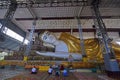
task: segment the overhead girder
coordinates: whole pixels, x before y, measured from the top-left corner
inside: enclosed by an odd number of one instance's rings
[[[8,9],[4,17],[6,19],[12,19],[17,8],[17,1],[15,0],[10,0],[10,4]]]
[[[29,0],[29,2],[26,0],[24,0],[20,1],[22,0],[17,0],[18,8],[26,8],[30,6],[30,7],[35,8],[49,7],[63,7],[67,6],[65,7],[74,6],[82,6],[84,4],[87,6],[88,5],[87,0],[79,0],[81,1],[77,0],[70,0],[66,1],[68,0],[65,1],[57,0],[57,2],[53,0],[49,0],[51,1],[47,0],[48,1],[43,0],[44,1],[40,0]],[[4,0],[2,2],[1,0],[0,7],[1,9],[5,9],[10,7],[7,5],[10,5],[10,1],[8,0],[9,1]]]
[[[93,15],[97,18],[94,20],[95,24],[95,28],[100,31],[99,32],[98,38],[100,42],[100,45],[103,46],[103,50],[102,48],[104,60],[105,68],[106,71],[108,76],[111,77],[118,78],[120,73],[120,69],[118,63],[114,54],[114,52],[112,48],[111,41],[113,40],[110,40],[109,36],[108,36],[106,27],[101,17],[99,9],[99,4],[100,0],[93,0],[91,4],[92,5],[92,9]]]
[[[16,0],[10,0],[10,4],[6,14],[5,14],[4,18],[6,21],[4,21],[4,23],[3,23],[1,28],[0,29],[0,42],[2,42],[6,39],[5,38],[3,35],[3,33],[2,33],[5,27],[5,24],[8,24],[6,22],[8,21],[6,20],[8,20],[12,18],[13,18],[13,16],[15,12],[17,7],[17,3]],[[5,1],[6,1],[7,0],[5,0]],[[9,2],[9,1],[8,0],[8,2]]]
[[[12,19],[17,8],[17,4],[16,0],[10,0],[10,4],[8,9],[4,17],[5,20],[7,20],[2,23],[2,27],[1,27],[0,31],[1,33],[4,29],[6,23],[7,25],[7,21],[11,20]]]
[[[2,25],[1,30],[0,28],[0,32],[3,32],[4,28],[6,27],[14,31],[18,30],[16,31],[19,31],[17,33],[23,36],[24,37],[25,37],[24,33],[25,34],[24,30],[23,32],[22,29],[21,29],[15,24],[10,20],[12,20],[14,15],[17,8],[17,1],[16,0],[4,0],[9,2],[10,2],[9,8],[8,8],[6,13],[3,19],[0,19],[0,21]],[[3,1],[5,1],[3,0],[1,0]],[[18,27],[18,28],[17,29],[17,27]]]
[[[97,27],[98,28],[103,39],[102,39],[104,44],[104,48],[105,48],[107,54],[112,54],[111,49],[113,48],[109,47],[110,42],[108,42],[109,36],[108,36],[106,27],[101,17],[98,5],[99,5],[100,0],[93,0],[92,4],[93,12],[96,18],[95,20],[94,20],[96,24],[95,23],[95,27]],[[111,57],[113,57],[112,55]]]
[[[53,32],[70,32],[72,30],[70,29],[35,29],[35,33],[37,33],[48,30],[48,31]],[[107,28],[107,30],[106,28],[107,32],[119,32],[120,35],[120,28]],[[88,29],[83,28],[83,30],[82,28],[83,32],[95,32],[96,30],[92,28],[86,28]],[[73,32],[78,32],[78,30],[79,29],[75,28],[74,27]],[[30,31],[30,29],[27,30]]]
[[[64,7],[79,6],[83,6],[84,3],[84,6],[90,6],[92,1],[93,0],[30,0],[28,4],[27,0],[17,0],[18,8],[27,8],[30,4],[32,8],[36,8],[51,7]],[[119,3],[120,5],[120,0],[101,0],[100,8],[101,7],[120,7],[120,6]],[[9,8],[10,2],[10,0],[1,0],[0,3],[0,9],[4,9]]]
[[[33,39],[34,32],[35,30],[36,22],[37,18],[36,20],[37,17],[33,10],[30,8],[30,3],[28,7],[27,7],[33,17],[34,20],[32,25],[31,30],[29,34],[29,42],[27,46],[26,47],[25,54],[23,55],[28,56],[31,50],[32,45],[33,43],[32,39]],[[29,2],[27,3],[31,2],[31,0],[26,0]]]
[[[10,20],[12,19],[17,8],[17,1],[16,0],[4,0],[7,2],[8,1],[9,3],[9,7],[4,17],[4,19],[0,19],[0,23],[1,21],[2,27],[0,29],[0,36],[2,36],[4,40],[3,40],[1,44],[0,42],[1,47],[0,45],[0,48],[10,49],[11,50],[15,50],[15,48],[16,48],[21,44],[23,43],[18,41],[17,41],[14,39],[10,37],[9,37],[3,33],[3,32],[5,28],[5,27],[10,29],[14,31],[20,35],[24,37],[25,37],[26,33],[15,24]],[[11,45],[12,44],[14,45]]]

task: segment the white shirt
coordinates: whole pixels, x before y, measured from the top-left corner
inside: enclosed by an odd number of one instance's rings
[[[32,72],[36,72],[36,68],[32,68]]]
[[[52,73],[53,69],[51,68],[49,68],[48,72],[51,73]]]
[[[63,73],[67,73],[67,70],[63,70]]]

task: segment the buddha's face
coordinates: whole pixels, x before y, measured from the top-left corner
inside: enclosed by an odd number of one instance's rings
[[[56,41],[56,37],[50,32],[49,31],[45,31],[41,36],[41,40],[47,43],[51,43],[52,44]]]

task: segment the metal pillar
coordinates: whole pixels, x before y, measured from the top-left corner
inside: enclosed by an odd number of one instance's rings
[[[108,76],[112,77],[113,76],[114,77],[120,74],[120,71],[119,66],[117,62],[113,51],[110,43],[111,41],[109,37],[108,36],[107,32],[106,31],[106,27],[102,19],[100,14],[98,4],[99,6],[99,0],[93,0],[92,5],[93,10],[96,20],[97,25],[96,28],[97,26],[100,32],[99,34],[100,34],[102,39],[100,40],[102,40],[101,43],[102,41],[104,48],[103,46],[104,50],[103,48],[104,52],[103,50],[104,53],[103,54],[105,66],[106,71],[108,74]]]
[[[30,53],[33,42],[32,40],[33,38],[35,28],[36,24],[36,20],[34,20],[33,25],[30,32],[29,37],[29,42],[26,48],[25,54],[23,55],[25,55],[24,60],[25,61],[27,61],[27,57],[29,54]]]
[[[84,42],[83,35],[82,27],[80,23],[80,19],[78,18],[77,17],[78,27],[79,31],[80,43],[82,54],[83,58],[87,57],[86,54]]]
[[[31,49],[33,42],[33,37],[35,29],[36,23],[37,18],[36,20],[37,17],[34,12],[31,8],[30,6],[32,5],[29,3],[28,4],[30,5],[27,7],[29,11],[33,17],[34,19],[33,24],[30,31],[29,38],[29,42],[27,46],[25,51],[24,58],[23,60],[26,61],[28,60],[28,56],[31,50]],[[27,0],[27,2],[31,2],[30,0]]]
[[[70,29],[70,33],[72,36],[73,32],[73,29],[71,25]]]

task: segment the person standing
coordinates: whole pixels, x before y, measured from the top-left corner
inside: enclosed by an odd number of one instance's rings
[[[37,74],[37,70],[35,66],[34,66],[31,71],[31,74]]]

